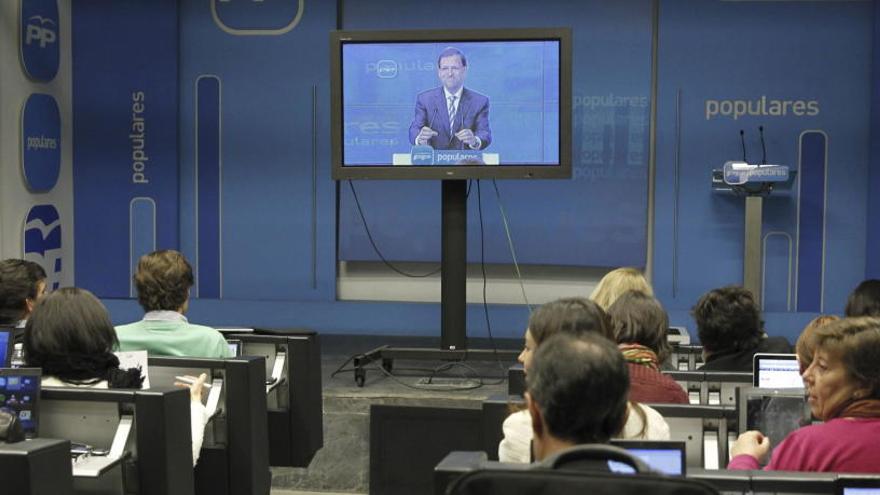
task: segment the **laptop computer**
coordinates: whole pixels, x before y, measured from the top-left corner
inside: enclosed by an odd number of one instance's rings
[[[811,414],[803,389],[781,388],[740,388],[737,401],[738,428],[740,433],[751,430],[758,430],[771,439],[771,449],[775,448],[786,436],[795,430],[810,423]]]
[[[803,381],[800,372],[799,364],[795,354],[780,354],[758,353],[753,356],[753,386],[761,388],[803,388]]]
[[[38,437],[39,415],[39,404],[41,385],[41,368],[1,368],[0,373],[0,408],[8,409],[19,417],[26,438],[34,438]]]
[[[14,347],[13,328],[0,328],[0,368],[11,367],[11,361]]]
[[[685,442],[667,441],[611,440],[610,444],[625,449],[635,456],[639,458],[654,470],[668,475],[681,476],[686,475],[686,461]],[[612,472],[625,473],[634,473],[633,469],[628,465],[609,460],[609,467]]]
[[[238,357],[241,355],[242,347],[242,341],[235,339],[228,339],[227,342],[229,349],[231,357]]]

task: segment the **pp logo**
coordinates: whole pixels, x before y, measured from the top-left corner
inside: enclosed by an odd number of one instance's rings
[[[27,100],[23,109],[21,134],[22,138],[21,149],[22,166],[26,183],[29,189],[34,192],[46,192],[52,189],[57,182],[59,176],[61,156],[61,134],[60,115],[57,103],[52,96],[44,94],[32,94]]]
[[[398,74],[398,66],[396,62],[392,60],[379,60],[376,64],[376,73],[379,78],[395,78]]]
[[[57,73],[59,65],[59,18],[57,0],[21,0],[20,26],[21,40],[20,38],[22,63],[27,74],[31,78],[38,81],[47,82],[53,79]]]
[[[434,162],[434,150],[431,146],[423,145],[413,146],[411,150],[411,165],[432,165]]]
[[[47,284],[54,290],[59,287],[62,273],[62,233],[59,213],[53,205],[46,204],[33,206],[28,213],[25,221],[23,236],[24,241],[23,258],[40,264],[46,272],[48,276]]]

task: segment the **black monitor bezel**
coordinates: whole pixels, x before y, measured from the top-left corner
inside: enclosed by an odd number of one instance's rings
[[[334,31],[330,32],[331,124],[331,170],[333,180],[362,179],[386,179],[403,180],[420,179],[439,180],[504,178],[509,179],[570,179],[572,171],[571,126],[572,58],[570,28],[520,28],[514,29],[352,31]],[[560,41],[560,54],[559,163],[555,165],[450,166],[437,166],[423,167],[385,165],[377,166],[344,166],[343,158],[342,47],[343,43],[418,42],[530,41],[555,40]]]
[[[687,476],[687,461],[686,442],[682,441],[668,440],[642,440],[620,439],[613,439],[608,442],[612,445],[628,450],[632,449],[647,450],[653,450],[676,451],[680,452],[680,468],[681,474],[676,476]]]
[[[40,422],[40,406],[42,391],[42,368],[29,367],[13,368],[6,367],[0,369],[0,377],[19,376],[30,376],[36,378],[36,387],[33,399],[33,405],[32,410],[33,414],[32,421],[34,425],[34,430],[25,430],[25,438],[39,438]]]

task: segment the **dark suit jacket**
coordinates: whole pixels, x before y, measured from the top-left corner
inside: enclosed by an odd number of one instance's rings
[[[488,147],[491,142],[491,132],[489,124],[489,97],[464,87],[451,130],[449,125],[448,112],[443,86],[420,93],[417,97],[415,108],[415,114],[409,130],[409,140],[412,145],[423,126],[430,127],[439,134],[430,139],[428,144],[435,149],[470,149],[466,145],[453,136],[461,129],[468,128],[481,140],[481,149]]]
[[[753,364],[753,357],[755,353],[793,353],[792,345],[783,337],[769,337],[761,340],[759,344],[756,348],[745,350],[728,350],[716,352],[710,355],[704,365],[698,369],[704,371],[747,372],[752,372]]]

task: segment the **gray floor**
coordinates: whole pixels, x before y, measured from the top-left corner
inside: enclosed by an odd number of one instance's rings
[[[434,369],[449,364],[442,361],[421,361],[395,360],[392,369],[393,376],[388,376],[379,369],[379,363],[370,363],[364,388],[356,385],[350,363],[345,371],[332,375],[351,355],[365,352],[383,345],[406,347],[439,348],[439,339],[404,337],[381,337],[322,335],[322,375],[324,422],[324,446],[316,455],[309,468],[273,467],[273,495],[349,494],[366,494],[369,490],[369,408],[371,404],[395,404],[473,408],[480,408],[482,400],[491,395],[507,392],[506,370],[514,360],[481,362],[467,360],[435,375],[438,385],[417,389],[419,380],[431,375]],[[496,339],[497,349],[517,349],[522,345],[520,340]],[[488,338],[469,342],[470,349],[492,349]],[[468,390],[452,390],[444,384],[479,384],[482,376],[482,385]]]

